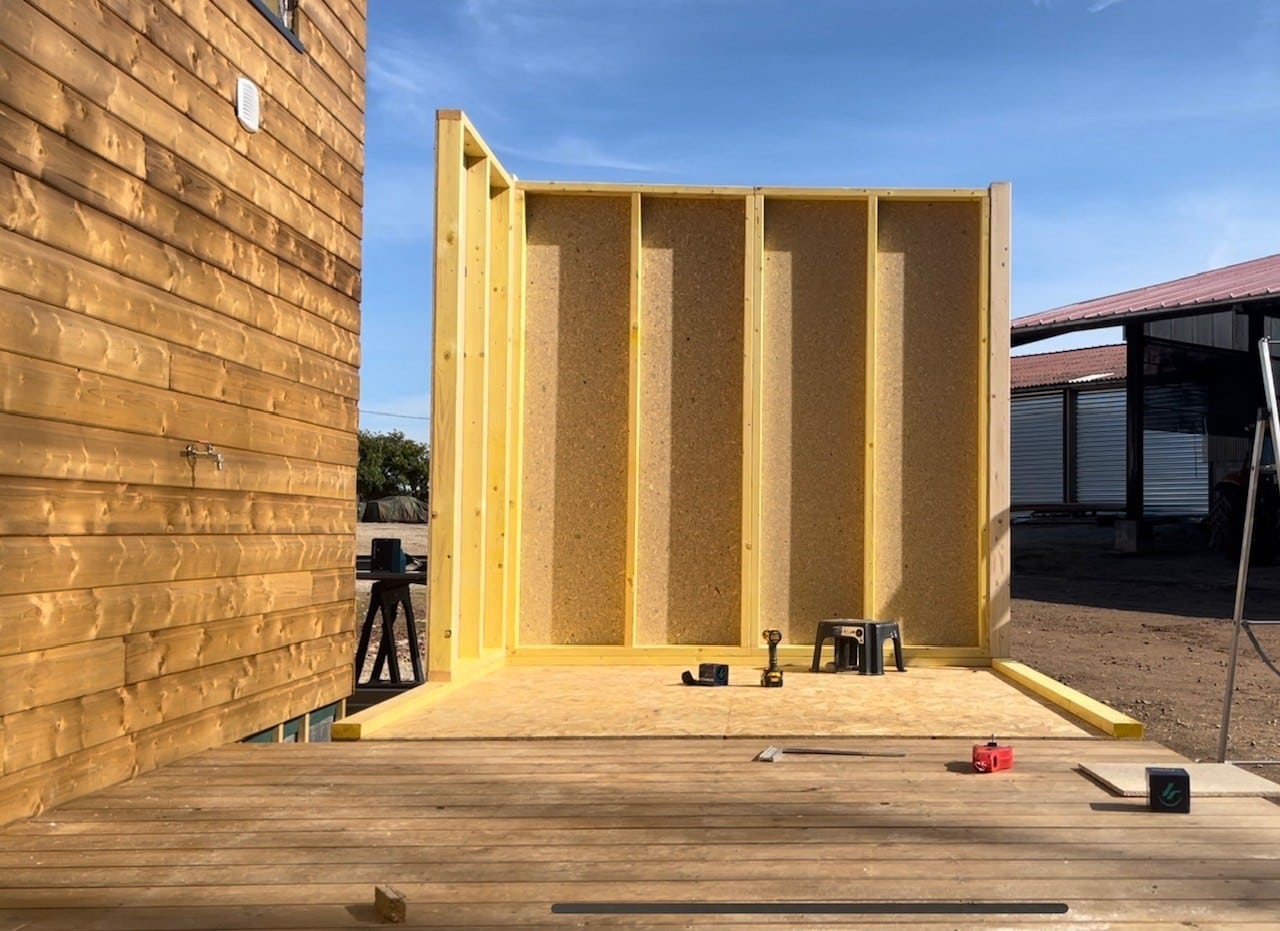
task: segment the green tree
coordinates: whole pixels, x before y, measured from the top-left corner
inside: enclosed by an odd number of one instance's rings
[[[427,445],[405,437],[402,432],[376,433],[361,430],[358,434],[357,494],[363,499],[375,499],[392,495],[411,495],[426,501],[429,493],[430,455]]]

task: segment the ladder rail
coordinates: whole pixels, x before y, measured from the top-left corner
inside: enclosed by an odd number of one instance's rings
[[[1233,615],[1233,630],[1218,748],[1218,762],[1227,762],[1227,751],[1241,633],[1246,632],[1266,662],[1266,657],[1243,616],[1252,539],[1256,516],[1256,506],[1263,444],[1269,431],[1274,445],[1280,448],[1280,407],[1277,403],[1274,373],[1269,339],[1263,336],[1257,344],[1264,385],[1265,408],[1258,409],[1248,486],[1248,490]]]

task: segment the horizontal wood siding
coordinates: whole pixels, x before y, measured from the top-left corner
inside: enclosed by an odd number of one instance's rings
[[[302,5],[297,30],[307,51],[299,53],[253,5],[243,0],[10,0],[0,38],[0,497],[0,824],[200,750],[234,740],[342,698],[350,691],[354,605],[354,511],[361,277],[366,0],[316,0]],[[234,116],[235,85],[243,75],[261,88],[262,130],[250,135]],[[184,456],[189,445],[208,442],[224,461]]]

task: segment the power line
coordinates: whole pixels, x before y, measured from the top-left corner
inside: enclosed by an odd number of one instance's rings
[[[429,421],[431,418],[427,416],[413,415],[407,415],[380,411],[363,409],[359,409],[359,413],[396,418],[414,420]]]

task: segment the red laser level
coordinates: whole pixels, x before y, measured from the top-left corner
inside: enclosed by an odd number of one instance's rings
[[[1007,745],[1003,746],[993,740],[983,744],[975,744],[972,749],[972,766],[975,773],[988,773],[1012,769],[1013,765],[1013,748]]]

